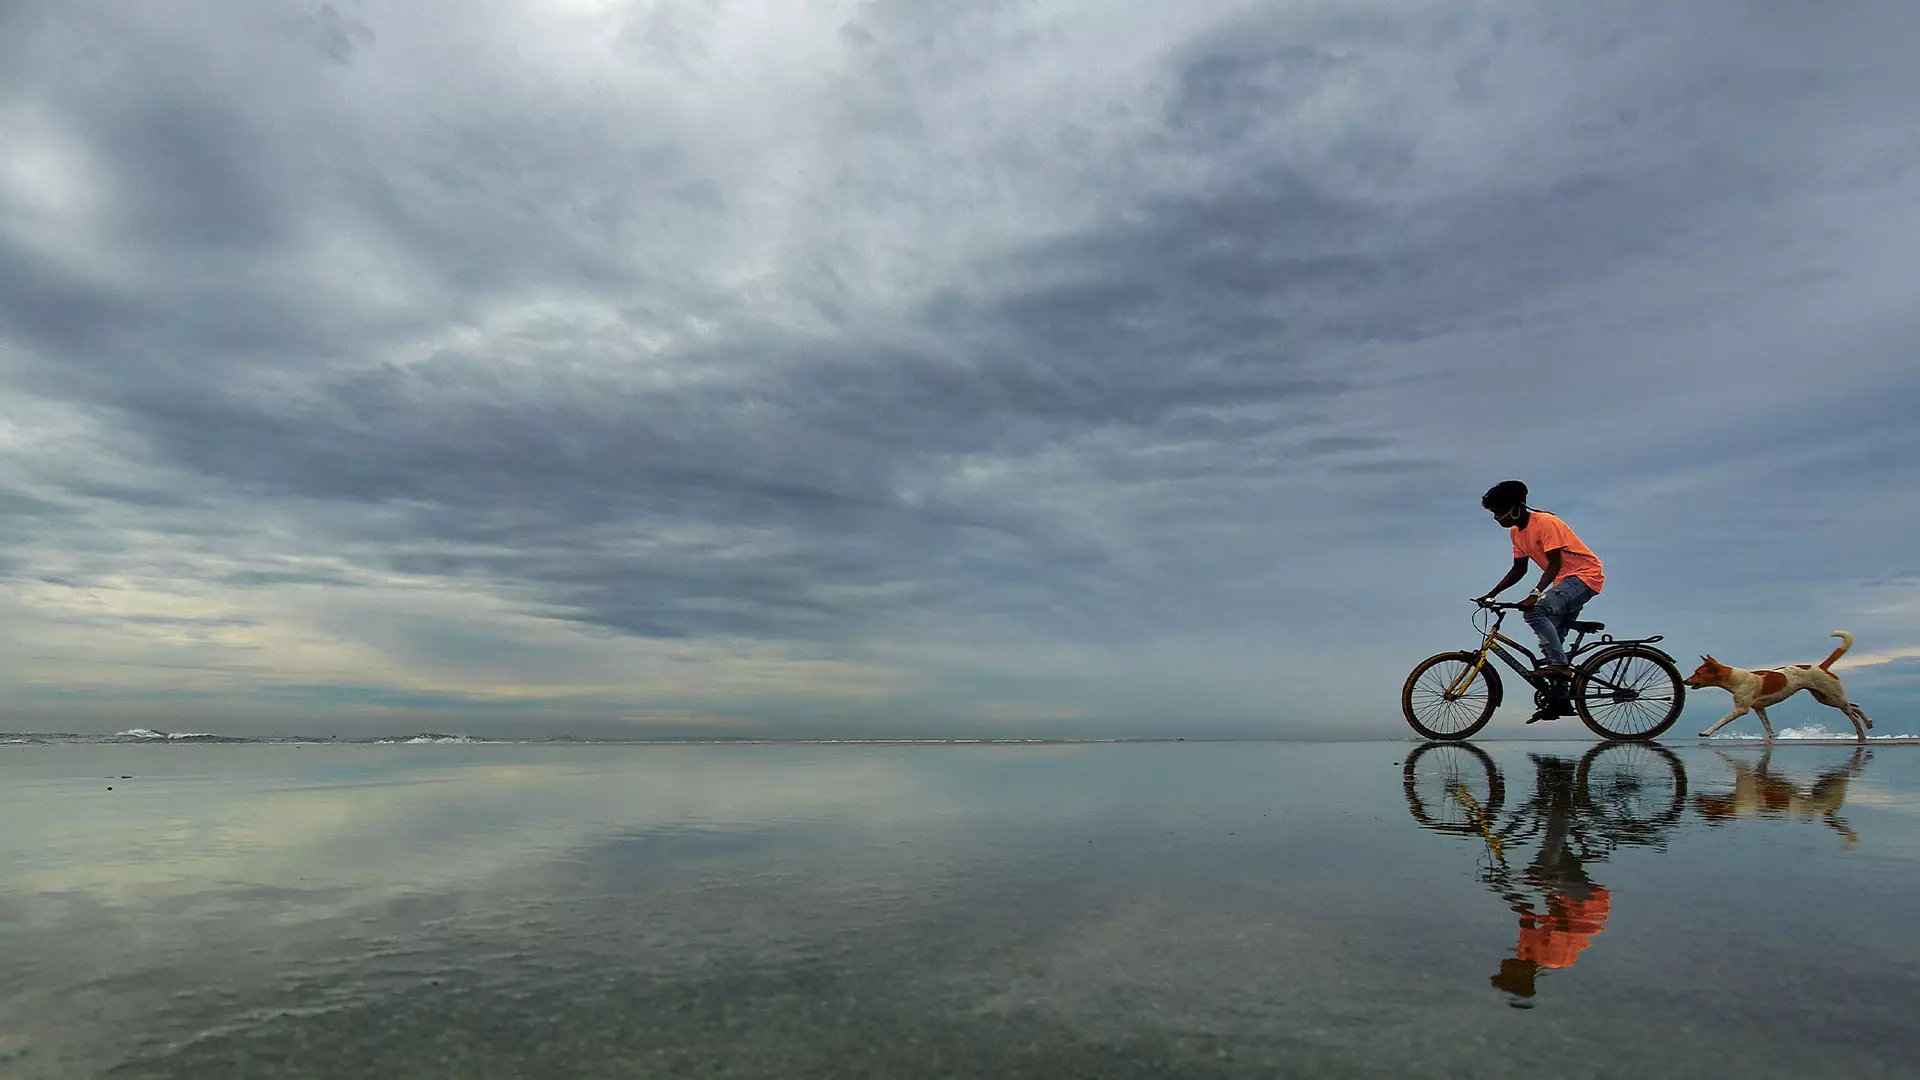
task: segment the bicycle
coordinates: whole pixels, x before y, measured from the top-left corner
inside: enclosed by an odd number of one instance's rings
[[[1577,715],[1587,727],[1607,740],[1641,741],[1654,739],[1671,727],[1683,710],[1685,691],[1682,677],[1671,656],[1654,646],[1663,636],[1621,640],[1605,634],[1603,622],[1574,621],[1569,625],[1574,637],[1566,655],[1576,668],[1569,688],[1556,684],[1557,676],[1538,670],[1542,658],[1500,631],[1505,617],[1522,605],[1477,599],[1473,625],[1483,638],[1477,650],[1445,652],[1426,658],[1412,670],[1403,687],[1402,710],[1410,726],[1425,738],[1444,741],[1466,740],[1483,728],[1503,701],[1503,683],[1489,656],[1498,657],[1534,689],[1536,706],[1545,710],[1563,696],[1570,696]],[[1596,640],[1587,640],[1589,634],[1603,634]]]

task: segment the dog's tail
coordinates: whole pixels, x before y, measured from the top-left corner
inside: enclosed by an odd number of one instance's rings
[[[1830,672],[1830,665],[1842,657],[1851,647],[1853,643],[1853,636],[1847,631],[1834,631],[1830,636],[1840,638],[1842,642],[1827,658],[1818,665],[1821,670]]]

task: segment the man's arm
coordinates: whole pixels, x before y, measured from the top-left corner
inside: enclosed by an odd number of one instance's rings
[[[1532,593],[1519,603],[1523,608],[1532,606],[1553,582],[1558,578],[1562,559],[1562,549],[1556,548],[1547,552],[1546,556],[1547,562],[1540,582]],[[1516,572],[1523,572],[1523,567],[1516,566]]]
[[[1524,576],[1528,561],[1525,556],[1515,558],[1512,567],[1500,583],[1483,595],[1480,599],[1491,599],[1507,589],[1520,580]],[[1554,552],[1557,559],[1558,552]]]
[[[1543,592],[1552,585],[1559,576],[1562,560],[1563,549],[1556,548],[1546,552],[1547,564],[1544,569],[1542,578],[1534,591],[1538,593]]]

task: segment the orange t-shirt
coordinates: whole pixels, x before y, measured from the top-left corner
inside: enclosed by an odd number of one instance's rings
[[[1596,593],[1600,592],[1604,583],[1604,570],[1601,562],[1560,518],[1545,511],[1531,510],[1525,527],[1513,527],[1509,529],[1515,558],[1529,558],[1544,571],[1547,565],[1547,553],[1557,549],[1562,551],[1560,572],[1554,583],[1571,576],[1577,577]]]

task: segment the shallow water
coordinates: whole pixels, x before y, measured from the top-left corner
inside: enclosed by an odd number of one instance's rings
[[[23,1077],[476,1076],[1052,1077],[1350,1075],[1909,1075],[1920,1056],[1920,940],[1913,901],[1920,878],[1920,749],[1839,747],[1607,748],[1585,745],[1189,744],[988,747],[618,746],[37,745],[0,747],[0,1074]]]

